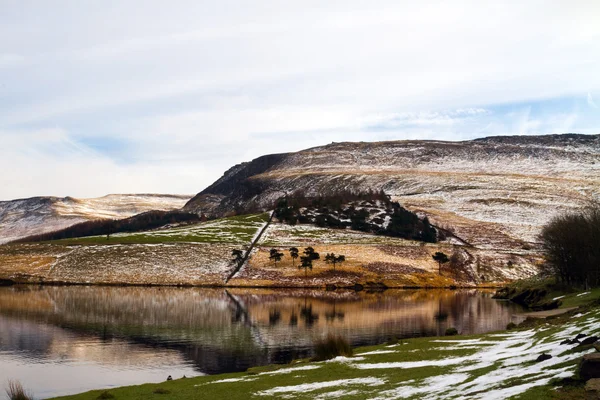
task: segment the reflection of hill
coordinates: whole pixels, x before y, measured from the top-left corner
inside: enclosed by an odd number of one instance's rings
[[[31,324],[30,332],[37,342],[24,344],[24,348],[54,354],[67,354],[74,357],[81,351],[83,357],[91,357],[101,362],[110,362],[112,347],[108,345],[87,351],[72,345],[68,338],[56,335],[47,344],[42,327],[65,327],[71,334],[108,342],[118,339],[115,343],[116,352],[124,352],[124,343],[138,343],[152,354],[152,348],[175,350],[194,363],[200,371],[208,373],[243,370],[252,365],[286,361],[296,357],[308,355],[314,339],[332,331],[347,336],[354,345],[382,342],[392,336],[405,337],[440,334],[450,325],[462,332],[480,332],[504,327],[511,317],[511,309],[475,291],[387,291],[383,293],[328,292],[305,290],[274,291],[241,289],[197,289],[122,287],[14,287],[0,289],[0,314],[3,324],[0,334],[0,343],[13,343],[15,320]]]

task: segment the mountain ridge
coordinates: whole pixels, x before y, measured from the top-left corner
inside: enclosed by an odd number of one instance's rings
[[[482,231],[473,227],[488,228],[495,233],[486,234],[487,239],[476,241],[480,244],[522,246],[535,241],[540,226],[559,211],[565,211],[584,206],[587,201],[600,198],[600,135],[571,134],[534,135],[530,136],[496,136],[463,141],[411,140],[376,142],[338,142],[294,152],[263,156],[233,167],[214,183],[196,195],[185,205],[184,209],[219,216],[234,213],[236,209],[250,206],[256,209],[267,209],[279,198],[299,190],[308,195],[320,195],[341,190],[363,191],[367,190],[382,191],[412,210],[428,216],[439,225],[450,225],[456,229],[464,230],[469,241]]]

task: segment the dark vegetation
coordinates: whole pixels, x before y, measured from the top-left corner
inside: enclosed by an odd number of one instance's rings
[[[441,270],[442,264],[444,264],[450,261],[450,260],[446,254],[442,252],[436,252],[432,257],[437,263],[438,261],[439,269],[439,273],[441,276]]]
[[[520,284],[509,285],[498,290],[493,298],[500,299],[509,300],[532,310],[537,311],[549,310],[558,308],[562,303],[560,299],[554,300],[548,297],[554,293],[568,292],[570,289],[564,285],[555,282],[550,280],[546,280],[534,283],[524,282]]]
[[[330,334],[323,340],[317,341],[314,349],[315,355],[311,361],[321,361],[331,359],[340,356],[344,356],[349,357],[353,355],[353,351],[347,340],[340,336],[334,336]]]
[[[106,235],[108,240],[111,234],[123,232],[134,232],[155,229],[169,224],[201,222],[201,218],[196,214],[180,211],[150,211],[127,218],[118,220],[111,220],[107,219],[103,220],[86,221],[67,228],[52,232],[31,236],[17,240],[15,243],[35,242],[56,240],[92,236]]]
[[[565,214],[554,218],[542,229],[540,236],[548,265],[558,281],[567,285],[583,286],[584,288],[600,286],[600,203],[594,203],[582,212]]]
[[[24,389],[22,385],[19,381],[9,380],[8,383],[8,387],[6,390],[7,397],[11,400],[33,400],[33,396]]]
[[[494,297],[509,300],[534,310],[548,310],[560,307],[563,303],[562,295],[572,293],[581,289],[588,290],[589,288],[600,287],[600,203],[593,203],[586,209],[580,212],[564,214],[556,217],[543,227],[540,237],[546,260],[545,271],[546,279],[530,281],[517,282],[498,290]]]
[[[430,223],[427,217],[420,219],[416,214],[405,209],[399,203],[390,201],[389,197],[382,191],[378,192],[359,192],[343,191],[329,196],[308,197],[302,192],[298,192],[280,199],[275,203],[275,217],[281,221],[293,225],[300,223],[312,223],[320,227],[339,229],[349,228],[355,230],[388,236],[434,243],[437,242],[437,231]],[[389,223],[384,227],[385,218],[389,216]]]
[[[275,266],[277,262],[281,261],[281,260],[284,255],[281,251],[280,253],[277,249],[271,249],[269,259],[274,261]]]

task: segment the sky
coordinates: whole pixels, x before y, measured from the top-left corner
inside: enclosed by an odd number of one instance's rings
[[[596,0],[544,1],[408,1],[304,0],[300,1],[104,0],[0,0],[0,200],[46,195],[96,198],[111,193],[160,193],[195,194],[220,177],[231,166],[270,153],[294,151],[335,142],[417,139],[462,140],[495,135],[524,135],[574,132],[600,134],[600,2]]]

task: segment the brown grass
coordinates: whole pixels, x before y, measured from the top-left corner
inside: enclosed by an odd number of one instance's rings
[[[33,400],[33,396],[23,388],[22,384],[18,381],[14,380],[8,380],[8,387],[6,390],[7,395],[10,400]]]

